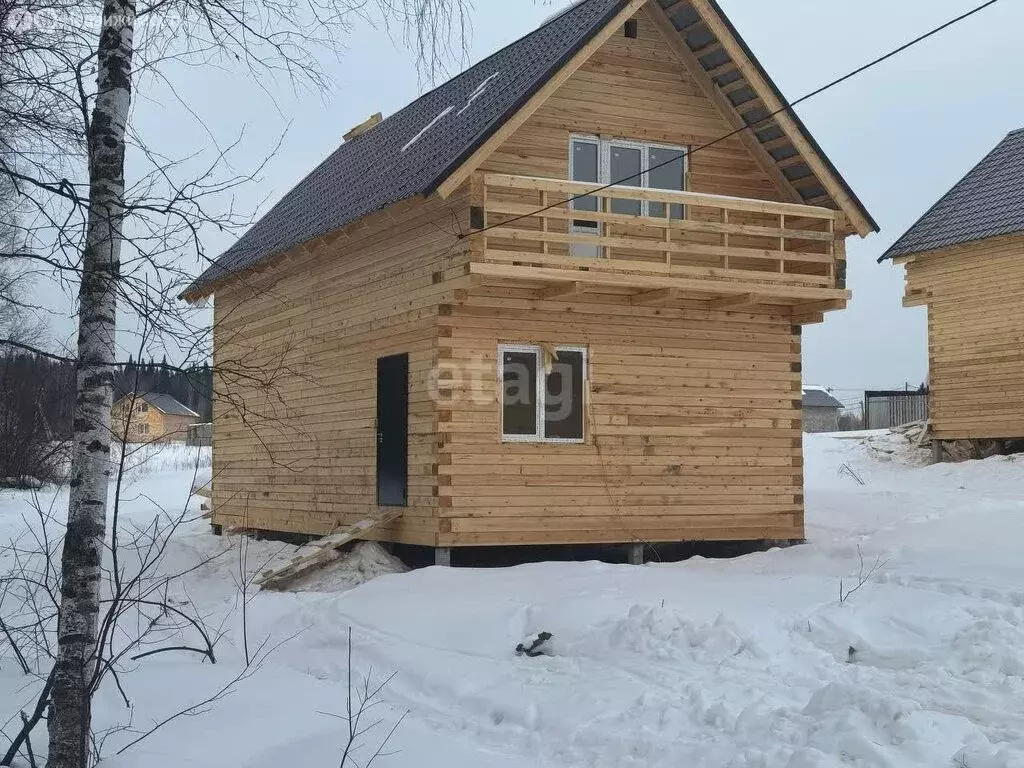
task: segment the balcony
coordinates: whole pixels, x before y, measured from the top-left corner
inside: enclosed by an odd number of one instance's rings
[[[795,318],[811,323],[824,311],[842,308],[851,293],[845,289],[845,217],[841,212],[820,207],[698,193],[615,186],[572,203],[568,199],[591,192],[594,184],[490,173],[477,175],[472,184],[473,224],[484,231],[472,236],[470,270],[475,284],[536,288],[538,298],[569,298],[585,293],[626,293],[635,304],[662,304],[677,299],[705,300],[711,307],[724,308],[761,304],[791,307]]]

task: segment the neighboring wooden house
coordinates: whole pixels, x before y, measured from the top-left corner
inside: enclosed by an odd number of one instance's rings
[[[839,430],[839,415],[843,408],[843,404],[824,388],[813,386],[803,386],[802,394],[803,431],[809,433],[834,432]]]
[[[188,408],[168,394],[156,393],[130,393],[117,400],[112,406],[111,412],[112,428],[116,437],[120,439],[126,435],[128,443],[175,442],[185,442],[189,426],[201,420],[199,414]]]
[[[373,535],[391,541],[445,548],[476,545],[803,538],[801,439],[801,326],[846,303],[844,239],[877,227],[794,113],[778,111],[782,97],[717,5],[709,0],[585,0],[381,122],[369,121],[281,200],[186,291],[192,302],[215,293],[214,334],[218,389],[233,396],[214,403],[214,523],[320,534],[394,504],[405,507],[401,517]],[[227,370],[240,363],[280,372],[271,388]],[[592,194],[596,186],[646,171],[643,175]]]
[[[1011,133],[912,226],[878,260],[890,259],[905,266],[906,286],[903,305],[928,307],[930,422],[936,453],[941,456],[943,440],[1002,441],[1024,438],[1024,216],[1024,128]]]

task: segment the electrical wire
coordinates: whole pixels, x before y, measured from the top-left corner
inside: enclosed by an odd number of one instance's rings
[[[685,151],[682,156],[687,158],[700,151],[714,146],[747,130],[755,131],[760,124],[771,120],[776,116],[847,81],[901,53],[927,39],[999,2],[999,0],[988,0],[974,8],[922,34],[892,50],[810,92],[793,101],[784,103],[779,109],[752,123],[745,125],[706,143]],[[593,189],[541,207],[531,213],[521,214],[500,223],[486,226],[468,233],[461,233],[457,235],[460,240],[472,235],[480,234],[500,226],[507,226],[518,221],[535,216],[552,209],[601,192],[634,179],[666,165],[678,161],[680,157],[673,157],[641,171],[612,182],[601,185]]]

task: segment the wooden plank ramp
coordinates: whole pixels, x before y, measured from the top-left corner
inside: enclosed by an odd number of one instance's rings
[[[365,518],[308,544],[301,548],[298,553],[285,564],[263,572],[256,580],[256,584],[264,589],[280,589],[290,582],[310,571],[328,564],[337,558],[336,550],[350,542],[364,537],[368,531],[395,521],[402,515],[402,510],[395,509]]]

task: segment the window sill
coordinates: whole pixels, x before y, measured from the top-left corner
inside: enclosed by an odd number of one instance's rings
[[[501,435],[501,443],[518,444],[586,444],[587,440],[584,438],[551,438],[532,436]]]

